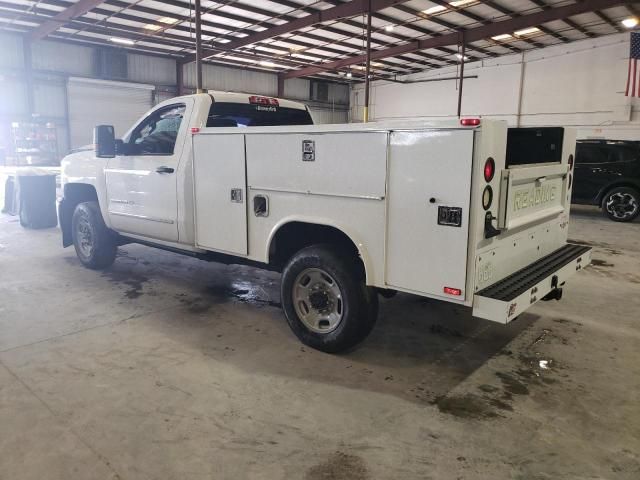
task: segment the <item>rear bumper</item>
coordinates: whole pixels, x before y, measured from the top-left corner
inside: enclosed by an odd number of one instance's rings
[[[528,308],[554,290],[562,287],[566,280],[577,272],[591,263],[591,248],[580,245],[569,244],[527,266],[498,282],[476,293],[473,302],[473,316],[506,324],[522,313]]]

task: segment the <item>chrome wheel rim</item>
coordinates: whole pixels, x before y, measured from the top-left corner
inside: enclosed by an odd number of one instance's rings
[[[606,205],[606,209],[609,214],[615,218],[620,219],[626,219],[635,215],[638,211],[639,206],[636,198],[632,194],[619,192],[611,195],[607,198]]]
[[[342,320],[344,311],[342,293],[335,279],[324,270],[316,268],[310,268],[302,271],[296,278],[294,282],[292,295],[294,308],[298,317],[308,329],[314,332],[323,334],[331,332],[339,326]]]
[[[85,215],[80,215],[76,224],[76,235],[78,248],[84,257],[89,257],[92,255],[94,248],[94,241],[93,232],[89,220]]]

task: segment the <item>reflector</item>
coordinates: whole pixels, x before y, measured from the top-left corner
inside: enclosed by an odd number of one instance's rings
[[[486,161],[484,167],[484,177],[486,182],[490,182],[493,179],[495,171],[495,163],[492,157],[489,157]]]
[[[460,296],[462,293],[461,289],[449,287],[444,287],[444,293],[451,295]]]
[[[482,204],[485,211],[489,209],[491,205],[493,197],[493,192],[491,186],[487,185],[484,190],[483,193],[482,200]]]

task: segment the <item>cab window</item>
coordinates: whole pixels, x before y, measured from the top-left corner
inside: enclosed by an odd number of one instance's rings
[[[165,107],[157,110],[144,119],[135,129],[132,133],[128,141],[127,155],[173,155],[179,130],[187,107],[183,104],[178,104]]]

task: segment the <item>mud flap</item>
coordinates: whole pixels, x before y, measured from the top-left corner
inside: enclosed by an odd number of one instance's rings
[[[582,245],[568,244],[563,247],[484,289],[474,294],[473,309],[473,316],[506,324],[522,313],[532,305],[563,285],[567,279],[591,263],[591,248]]]

